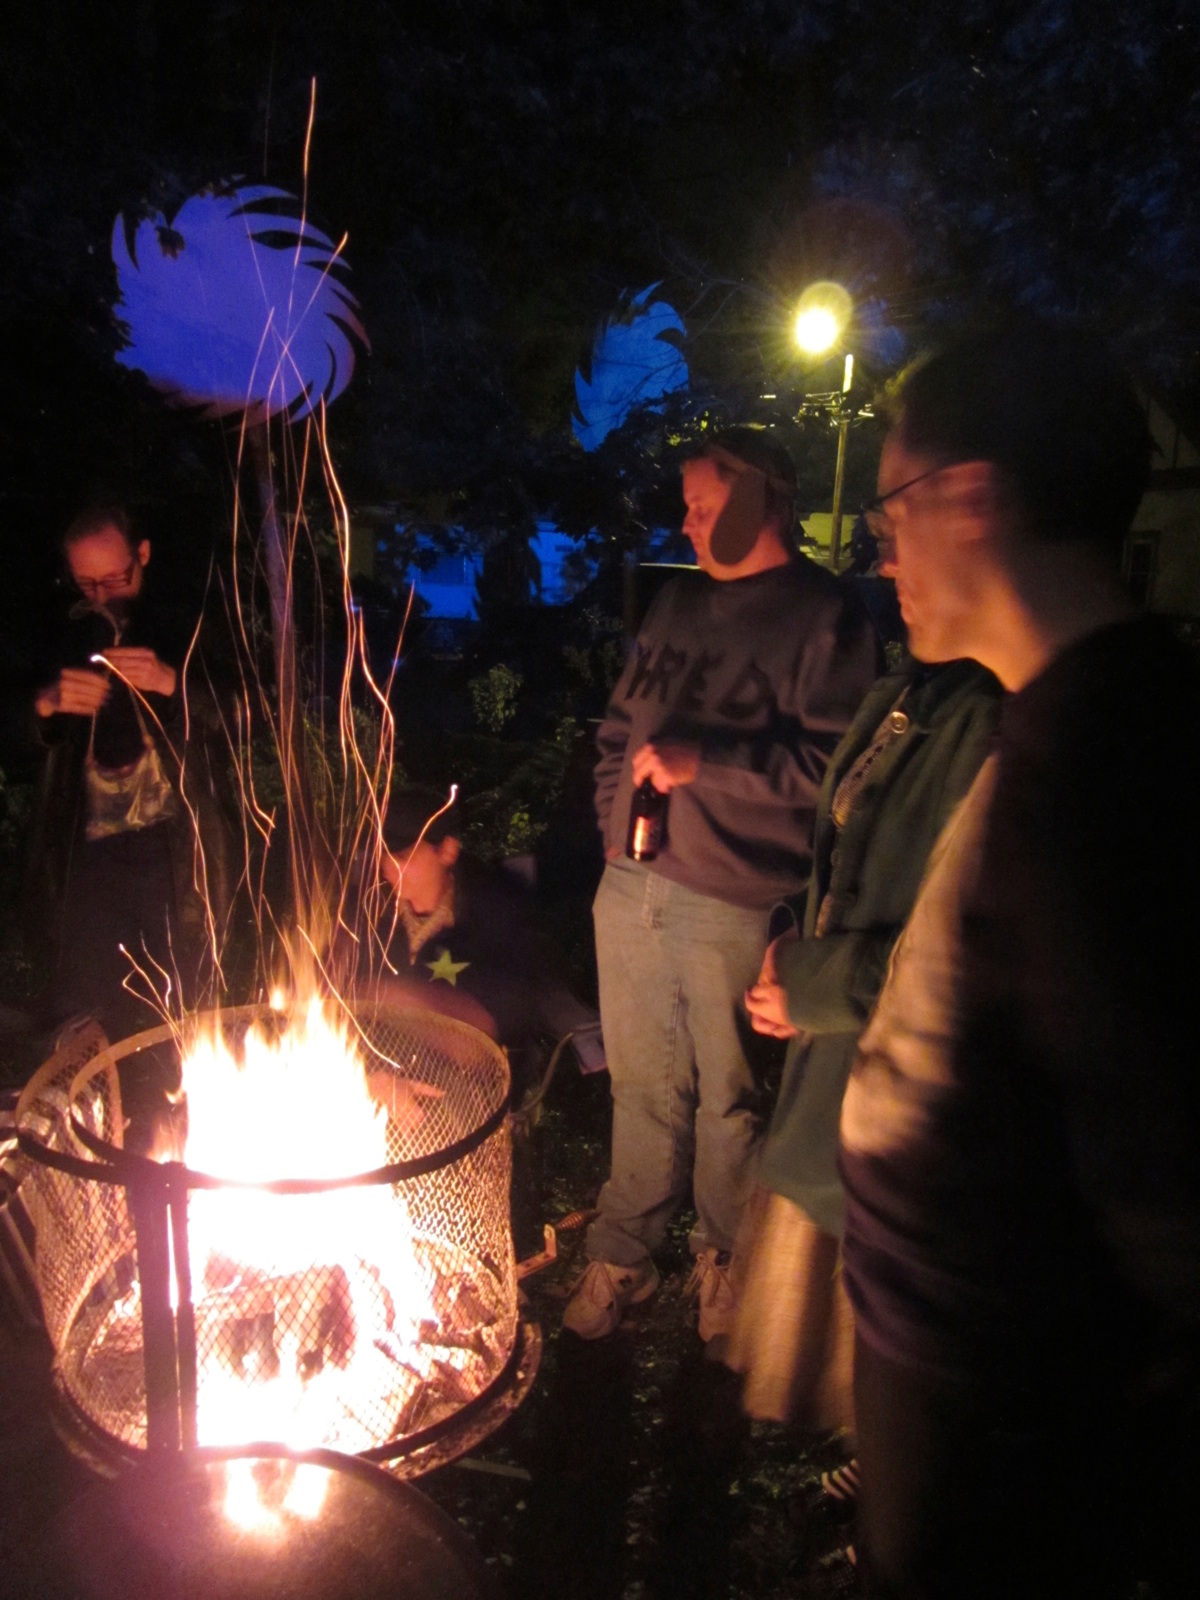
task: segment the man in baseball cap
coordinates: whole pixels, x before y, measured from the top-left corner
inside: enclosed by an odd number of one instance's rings
[[[797,552],[794,539],[796,471],[785,449],[766,428],[737,427],[713,434],[683,463],[684,533],[695,549],[699,574],[682,574],[663,588],[648,613],[599,731],[595,799],[608,862],[595,904],[601,1011],[614,1103],[612,1166],[586,1246],[590,1261],[565,1312],[564,1325],[582,1338],[601,1338],[619,1325],[625,1306],[645,1300],[659,1285],[653,1255],[675,1210],[693,1193],[699,1219],[691,1237],[701,1337],[728,1332],[734,1304],[728,1268],[761,1128],[761,1089],[747,1049],[750,1035],[741,997],[759,972],[772,906],[806,887],[810,868],[812,823],[824,766],[879,666],[878,644],[865,614],[830,574]],[[654,860],[636,862],[624,854],[633,793],[646,780],[669,799],[664,839]]]

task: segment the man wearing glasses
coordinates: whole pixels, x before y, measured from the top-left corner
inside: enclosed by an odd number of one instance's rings
[[[181,860],[178,748],[179,668],[191,634],[146,591],[151,543],[136,537],[122,508],[102,505],[74,518],[61,540],[65,562],[78,599],[71,607],[55,664],[34,700],[38,735],[47,748],[34,849],[36,890],[57,913],[57,958],[51,1005],[55,1026],[77,1015],[95,1016],[112,1039],[154,1021],[153,1014],[128,991],[132,958],[161,984],[160,968],[173,974],[178,941],[176,879],[192,865]]]
[[[1148,1579],[1157,1597],[1195,1592],[1200,1396],[1200,1095],[1193,1000],[1200,963],[1200,681],[1194,661],[1160,621],[1139,614],[1120,582],[1121,545],[1148,481],[1151,441],[1132,388],[1096,341],[1063,330],[1023,325],[963,338],[902,374],[894,390],[871,520],[918,661],[973,658],[992,670],[1007,692],[996,748],[941,835],[855,1059],[842,1108],[840,1167],[847,1195],[844,1276],[856,1314],[855,1399],[861,1479],[858,1549],[867,1594],[928,1600],[1014,1600],[1018,1596],[1126,1597]]]

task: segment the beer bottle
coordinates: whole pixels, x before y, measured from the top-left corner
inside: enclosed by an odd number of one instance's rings
[[[646,862],[655,860],[663,841],[668,800],[668,795],[659,791],[648,777],[634,791],[631,804],[626,854],[635,861]]]

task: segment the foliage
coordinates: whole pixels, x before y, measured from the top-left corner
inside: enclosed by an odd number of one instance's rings
[[[546,833],[561,793],[565,773],[582,732],[573,718],[564,717],[548,738],[523,740],[480,734],[447,735],[437,754],[437,767],[424,778],[442,786],[458,782],[462,796],[463,843],[479,858],[492,863],[532,852]]]
[[[357,788],[364,768],[367,775],[374,773],[379,749],[379,726],[376,714],[354,705],[350,712],[355,744],[362,767],[349,753],[337,723],[336,710],[316,704],[309,707],[302,720],[303,757],[317,823],[333,840],[349,794]],[[281,818],[285,809],[284,781],[277,742],[272,734],[264,731],[251,740],[247,765],[252,776],[256,802],[263,812]],[[403,766],[397,761],[391,769],[390,784],[399,787],[408,781]],[[388,788],[387,773],[380,775],[380,794]],[[232,773],[229,779],[236,793],[239,781]]]
[[[589,605],[581,609],[577,634],[581,643],[568,642],[563,645],[564,664],[569,675],[584,693],[594,700],[607,698],[616,684],[624,664],[624,645],[620,619],[607,614],[597,606]]]
[[[657,285],[652,285],[635,295],[624,295],[616,312],[605,321],[594,342],[587,376],[577,370],[575,381],[577,409],[572,418],[572,430],[585,450],[593,449],[638,406],[655,404],[664,394],[688,387],[688,368],[680,350],[687,331],[674,309],[666,301],[649,299]]]
[[[143,372],[171,404],[201,408],[207,417],[244,413],[257,421],[281,411],[296,422],[331,402],[347,385],[365,337],[353,297],[338,279],[347,268],[330,239],[304,219],[298,199],[272,186],[252,185],[208,190],[189,197],[168,222],[161,212],[134,227],[121,215],[113,226],[112,253],[119,279],[119,317],[127,343],[117,354],[118,363]]]
[[[502,663],[493,666],[485,673],[471,679],[467,685],[476,722],[489,733],[499,734],[515,715],[517,695],[524,681],[521,675]]]

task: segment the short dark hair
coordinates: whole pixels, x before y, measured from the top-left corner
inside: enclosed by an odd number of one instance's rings
[[[1129,528],[1148,481],[1153,441],[1130,381],[1098,338],[1082,331],[1025,320],[965,332],[941,348],[917,358],[892,381],[877,410],[907,450],[946,465],[975,459],[996,465],[1015,494],[1034,536],[1045,541],[1083,540],[1118,548]]]
[[[61,536],[60,545],[64,552],[88,538],[114,527],[123,537],[131,553],[135,550],[139,541],[135,534],[128,513],[121,505],[97,503],[86,508],[73,517]]]
[[[410,849],[420,838],[432,845],[438,845],[448,836],[457,837],[457,805],[453,803],[447,807],[447,793],[431,787],[413,785],[395,791],[390,798],[384,813],[382,828],[384,841],[390,851],[397,853]]]
[[[731,456],[762,473],[767,481],[765,501],[765,513],[780,524],[785,534],[790,534],[794,526],[797,491],[797,474],[795,464],[788,450],[765,426],[741,424],[725,427],[698,441],[685,460],[711,460],[722,481],[731,481],[736,471],[721,455]]]

